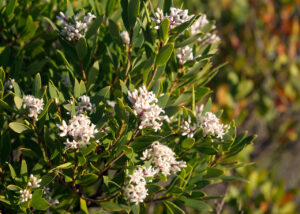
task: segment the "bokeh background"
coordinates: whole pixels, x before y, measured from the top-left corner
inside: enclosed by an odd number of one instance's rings
[[[219,186],[211,192],[227,194],[226,198],[215,202],[219,207],[220,213],[300,213],[300,198],[298,193],[300,185],[300,142],[299,138],[300,132],[300,0],[186,0],[182,1],[174,0],[175,6],[188,8],[191,13],[201,12],[207,14],[210,19],[215,19],[219,35],[221,40],[219,57],[215,59],[216,63],[227,61],[227,65],[209,85],[214,91],[215,109],[222,108],[227,119],[234,118],[242,130],[249,130],[250,134],[258,134],[254,145],[248,148],[240,157],[241,161],[251,161],[255,163],[242,169],[238,169],[234,172],[248,178],[248,182],[239,182],[234,187],[227,185]]]

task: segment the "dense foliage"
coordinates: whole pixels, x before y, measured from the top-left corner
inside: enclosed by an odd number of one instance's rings
[[[91,209],[143,213],[151,208],[161,212],[177,213],[192,212],[209,212],[217,209],[209,204],[210,199],[219,198],[223,195],[205,195],[204,188],[223,181],[244,181],[241,177],[232,176],[230,169],[241,167],[245,164],[238,162],[235,157],[246,145],[251,144],[255,136],[247,136],[247,131],[237,135],[234,121],[225,124],[221,122],[222,111],[212,112],[212,102],[208,95],[213,92],[206,85],[224,64],[216,65],[211,60],[217,53],[217,47],[220,40],[215,33],[214,22],[207,20],[204,14],[194,15],[185,10],[172,7],[170,0],[159,1],[157,6],[146,0],[99,1],[37,1],[0,1],[1,26],[0,49],[1,58],[0,81],[1,134],[0,155],[1,172],[0,207],[4,213],[14,212],[27,213],[43,211],[58,212],[93,212]]]

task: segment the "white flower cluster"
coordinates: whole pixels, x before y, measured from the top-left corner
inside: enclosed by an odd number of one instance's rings
[[[41,179],[37,179],[36,177],[31,174],[30,177],[28,184],[28,187],[35,188],[39,188],[40,186]]]
[[[126,31],[122,31],[120,34],[120,36],[123,42],[128,45],[130,44],[130,37],[128,32]]]
[[[188,121],[185,121],[181,126],[182,131],[183,129],[182,135],[184,136],[186,135],[191,138],[193,137],[197,127],[201,127],[204,131],[204,135],[216,135],[216,137],[222,139],[224,135],[227,128],[227,125],[222,124],[218,118],[217,119],[216,115],[211,112],[207,112],[203,115],[202,116],[203,108],[203,104],[199,107],[197,106],[194,113],[196,118],[196,123],[191,124],[191,120],[189,116]]]
[[[40,114],[43,109],[44,105],[43,99],[38,99],[31,95],[27,95],[23,97],[23,108],[27,108],[29,111],[29,112],[28,116],[35,119],[36,120],[38,119],[38,115]]]
[[[82,114],[86,111],[87,111],[91,114],[94,113],[95,104],[91,103],[90,101],[90,97],[85,95],[83,95],[78,98],[79,101],[77,106],[76,107],[76,113],[78,114]]]
[[[20,190],[20,195],[22,204],[24,202],[26,202],[32,198],[32,195],[30,189],[23,189],[25,190]]]
[[[151,177],[152,177],[156,175],[158,171],[152,168],[151,166],[147,168],[142,166],[138,166],[138,168],[134,171],[132,175],[129,175],[129,180],[127,184],[124,189],[124,193],[125,199],[137,204],[142,203],[147,196],[148,195],[148,191],[146,187],[146,179],[144,178]]]
[[[149,182],[152,182],[151,178],[155,176],[160,172],[166,176],[171,174],[171,172],[175,173],[179,171],[186,166],[186,162],[182,161],[176,161],[175,157],[175,153],[167,146],[163,145],[156,141],[152,144],[151,149],[148,149],[143,152],[143,157],[141,157],[141,160],[151,160],[152,165],[148,167],[140,166],[135,170],[132,175],[129,175],[129,180],[127,184],[124,189],[124,194],[126,199],[132,202],[137,204],[143,202],[146,197],[147,197],[148,193],[146,186],[146,179],[150,178]]]
[[[176,54],[177,58],[179,59],[179,63],[182,65],[186,62],[192,60],[193,60],[193,49],[191,47],[187,46],[186,46],[182,48],[179,48]]]
[[[140,159],[145,160],[147,160],[152,159],[152,163],[160,172],[166,176],[171,174],[172,173],[176,173],[182,170],[179,168],[185,168],[186,166],[186,162],[182,161],[177,161],[175,157],[175,154],[168,146],[161,144],[157,141],[152,144],[151,149],[148,149],[143,152],[143,157]]]
[[[207,24],[209,23],[205,14],[204,13],[191,27],[191,31],[190,29],[191,35],[195,35],[196,34],[201,33],[201,29]],[[212,33],[206,33],[206,34],[203,38],[199,38],[198,41],[204,41],[204,44],[202,45],[211,44],[219,41],[220,39],[216,34]],[[216,26],[213,26],[213,30],[215,27]]]
[[[189,21],[192,17],[193,19],[194,15],[188,15],[188,10],[184,10],[172,7],[170,9],[170,14],[164,16],[162,10],[158,8],[154,18],[152,16],[152,20],[158,25],[154,28],[158,29],[161,22],[165,19],[169,19],[170,23],[169,25],[170,29],[172,29],[178,26],[183,23]]]
[[[84,15],[83,20],[79,20],[79,19],[78,15],[74,16],[74,21],[72,24],[72,20],[70,20],[68,16],[62,12],[61,13],[60,11],[59,16],[57,16],[57,19],[61,22],[62,26],[61,34],[68,40],[70,41],[77,40],[82,37],[84,37],[84,36],[92,22],[92,19],[95,18],[95,15],[88,13],[85,17]]]
[[[86,115],[82,114],[78,114],[80,115],[73,116],[73,118],[69,120],[69,124],[67,124],[63,119],[62,124],[63,125],[57,124],[57,126],[61,131],[60,136],[62,137],[67,136],[71,136],[73,140],[71,142],[68,138],[64,144],[67,146],[64,148],[75,148],[75,149],[84,147],[89,144],[90,144],[90,139],[94,137],[94,136],[98,131],[95,125],[91,123],[90,119]]]
[[[134,112],[137,116],[139,116],[141,121],[140,124],[139,129],[142,129],[148,127],[152,127],[156,131],[161,129],[162,124],[161,120],[165,120],[169,121],[169,120],[168,116],[164,115],[160,115],[160,114],[165,113],[164,110],[157,105],[158,100],[155,95],[152,91],[148,92],[145,86],[139,88],[139,90],[136,90],[136,89],[132,92],[128,91],[128,97],[129,101],[133,104]]]
[[[37,179],[36,177],[31,174],[29,179],[28,186],[30,188],[23,189],[25,190],[20,190],[20,194],[21,200],[22,203],[27,201],[31,199],[32,197],[31,188],[39,188],[40,186],[41,179]]]

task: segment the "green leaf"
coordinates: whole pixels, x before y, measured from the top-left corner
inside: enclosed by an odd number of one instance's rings
[[[150,146],[154,141],[157,141],[162,138],[160,136],[156,136],[152,135],[154,136],[142,136],[136,137],[134,141],[132,142],[131,146],[135,152],[138,152],[143,150]]]
[[[32,197],[31,206],[36,209],[39,210],[45,210],[49,208],[50,204],[51,203],[47,202],[44,198],[42,198],[43,193],[42,189],[38,189],[36,190],[35,190]]]
[[[27,164],[25,160],[23,158],[21,165],[20,173],[21,177],[25,177],[26,178],[25,181],[27,181],[28,174],[27,176],[28,173]]]
[[[232,145],[232,146],[229,151],[230,152],[226,153],[225,158],[227,158],[233,156],[237,154],[246,146],[250,144],[255,140],[256,136],[256,135],[252,136],[249,136],[246,138],[238,142],[235,141]]]
[[[148,194],[150,195],[160,191],[161,190],[165,189],[159,185],[155,184],[148,184],[147,186]]]
[[[184,202],[185,206],[189,207],[198,211],[207,211],[211,212],[212,210],[212,208],[206,203],[202,201],[194,199],[179,199]]]
[[[225,181],[237,181],[244,182],[248,182],[248,180],[244,178],[235,176],[221,176],[220,178]]]
[[[18,186],[14,185],[10,184],[12,185],[8,185],[6,188],[9,190],[14,191],[18,191],[22,190],[22,188]]]
[[[109,30],[109,31],[112,37],[117,43],[122,44],[121,38],[120,37],[120,33],[118,25],[113,21],[110,18],[109,22],[109,26],[108,24]]]
[[[174,44],[173,43],[169,43],[171,44],[168,44],[161,48],[156,58],[156,66],[159,66],[163,65],[167,63],[172,53],[174,48]]]
[[[48,100],[48,101],[46,105],[40,114],[39,114],[38,119],[39,121],[42,117],[43,119],[44,114],[45,116],[46,114],[47,113],[49,108],[53,101],[53,99],[52,99]]]
[[[139,204],[135,204],[131,206],[132,213],[135,214],[139,214],[140,212],[140,208]]]
[[[202,114],[203,115],[205,115],[206,112],[210,112],[211,111],[212,101],[210,97],[203,109]]]
[[[74,90],[74,97],[77,98],[81,95],[81,92],[80,85],[77,79],[75,77]]]
[[[22,107],[23,99],[19,97],[16,95],[14,98],[15,106],[16,104],[17,109],[21,109]]]
[[[160,36],[162,40],[162,41],[166,41],[168,37],[169,27],[169,19],[165,19],[161,22],[160,26],[159,31]]]
[[[6,12],[7,16],[11,15],[14,11],[17,1],[18,0],[9,0],[6,8]]]
[[[68,17],[70,17],[74,16],[73,7],[71,1],[72,0],[67,0],[67,13]]]
[[[15,110],[9,105],[4,101],[2,100],[0,100],[0,109],[4,109],[11,112],[15,112]]]
[[[78,56],[80,60],[83,60],[87,54],[88,51],[87,46],[86,39],[83,37],[81,37],[77,42],[76,47],[76,51]]]
[[[67,162],[67,163],[62,164],[50,170],[49,169],[49,173],[50,173],[57,169],[64,169],[69,168],[73,165],[72,164],[71,162]]]
[[[31,129],[30,128],[30,127],[26,125],[19,122],[11,122],[10,124],[9,122],[9,127],[14,131],[17,133],[21,133],[26,131]]]
[[[98,177],[96,174],[90,173],[83,176],[83,177],[76,181],[77,184],[84,185],[88,185],[93,183],[97,181]]]
[[[102,17],[97,17],[92,23],[89,28],[86,34],[86,39],[88,39],[94,35],[97,35],[98,30],[102,21]]]
[[[175,214],[185,214],[185,213],[182,209],[172,202],[167,200],[163,201],[163,202],[165,206],[167,205],[174,213]]]
[[[51,172],[53,173],[48,173],[41,178],[42,180],[40,184],[41,187],[47,186],[49,184],[54,180],[57,175],[55,172]]]
[[[47,17],[42,17],[45,21],[49,23],[53,29],[53,30],[58,31],[58,29],[56,25],[51,21],[53,20],[51,20]]]
[[[11,164],[9,163],[7,163],[9,167],[11,176],[14,180],[15,179],[16,175],[15,171]]]
[[[224,174],[224,171],[220,169],[214,168],[208,168],[207,171],[206,175],[205,175],[202,177],[206,179],[210,178],[214,178],[219,177]]]
[[[181,34],[181,33],[189,28],[200,16],[199,14],[198,16],[194,16],[193,18],[186,22],[185,22],[171,30],[171,33],[176,35],[174,36],[176,37]]]
[[[103,207],[105,209],[112,211],[122,211],[123,209],[119,204],[112,202],[104,202],[100,204],[102,208]]]
[[[189,38],[175,45],[175,48],[181,48],[186,46],[192,43],[193,43],[201,37],[201,35],[202,35],[204,34],[200,33],[193,36],[189,37],[187,37]]]
[[[65,66],[69,69],[71,69],[72,68],[65,56],[63,52],[57,49],[56,51],[57,51],[59,57],[63,62]]]
[[[110,94],[110,86],[108,86],[106,87],[101,89],[98,94],[103,97],[107,99],[109,98]]]
[[[33,86],[33,93],[35,97],[39,97],[39,93],[42,87],[41,78],[40,74],[38,72],[35,77],[35,78]]]
[[[140,11],[140,0],[130,0],[128,6],[127,10],[129,25],[131,28],[135,25],[136,19],[139,15]]]
[[[80,198],[80,210],[81,212],[79,213],[85,214],[89,214],[86,202],[84,199]]]
[[[2,81],[3,83],[5,79],[5,72],[3,68],[4,67],[0,67],[0,78]]]
[[[181,146],[182,144],[182,148],[187,149],[189,149],[193,147],[195,143],[195,139],[193,138],[187,138],[183,140]]]

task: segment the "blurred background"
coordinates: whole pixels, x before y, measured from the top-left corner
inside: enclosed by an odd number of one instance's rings
[[[256,164],[237,169],[235,173],[249,178],[248,182],[242,182],[230,187],[226,184],[218,187],[213,192],[227,194],[226,199],[216,201],[221,213],[300,213],[300,198],[298,192],[300,184],[300,90],[300,0],[174,0],[176,7],[182,6],[189,9],[189,13],[205,13],[211,19],[215,19],[218,33],[221,38],[220,53],[214,62],[219,63],[227,61],[227,66],[209,83],[214,92],[215,109],[224,108],[224,117],[228,119],[234,119],[239,125],[240,130],[249,129],[249,133],[258,135],[254,145],[246,150],[239,158],[244,161],[252,161]]]

